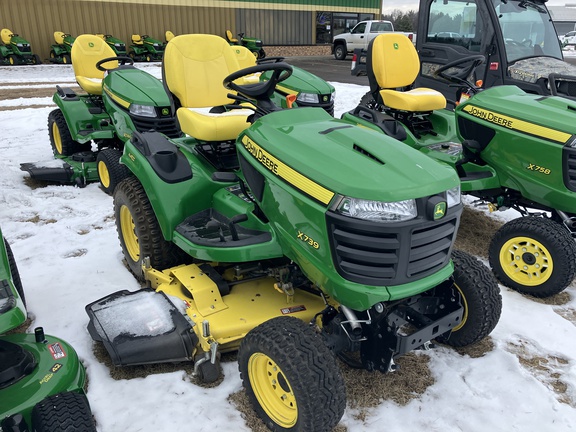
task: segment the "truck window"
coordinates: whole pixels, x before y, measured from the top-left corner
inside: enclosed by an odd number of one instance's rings
[[[355,26],[351,32],[353,34],[359,34],[357,33],[363,34],[365,31],[367,23],[359,23],[356,27]]]
[[[393,28],[392,23],[388,22],[373,22],[370,29],[370,33],[388,32],[392,32]]]
[[[528,0],[515,1],[507,0],[492,0],[503,35],[508,63],[524,58],[539,56],[549,56],[562,59],[561,49],[550,15],[544,6]]]
[[[477,13],[477,4],[473,1],[447,0],[433,2],[430,8],[429,25],[426,37],[426,42],[440,43],[460,46],[472,51],[479,51],[480,47],[483,25],[481,15]]]

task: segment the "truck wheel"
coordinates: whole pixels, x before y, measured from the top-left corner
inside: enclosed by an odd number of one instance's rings
[[[4,241],[6,248],[9,265],[10,271],[12,278],[14,284],[18,294],[22,300],[25,307],[26,304],[25,296],[18,269],[10,246],[6,240]]]
[[[295,318],[289,317],[277,317],[263,323],[249,332],[242,342],[238,352],[239,369],[244,388],[253,407],[268,428],[274,431],[332,431],[342,417],[346,403],[345,386],[334,356],[321,339],[307,324]]]
[[[346,57],[347,53],[346,46],[343,44],[339,44],[334,47],[334,56],[336,60],[344,60]]]
[[[576,271],[576,243],[567,229],[555,221],[541,217],[532,217],[528,216],[512,220],[499,229],[492,240],[489,249],[489,261],[495,275],[501,283],[517,291],[540,298],[552,296],[564,290],[573,281]]]
[[[117,230],[124,256],[130,269],[139,281],[143,281],[142,262],[143,258],[149,257],[151,266],[156,269],[160,270],[183,263],[183,252],[172,243],[165,240],[163,236],[157,219],[143,187],[136,177],[129,177],[120,182],[114,192],[114,210]]]
[[[456,347],[467,346],[479,341],[489,335],[498,323],[501,313],[502,301],[498,284],[494,277],[487,267],[471,255],[461,251],[453,251],[452,258],[454,265],[454,273],[455,287],[459,294],[464,310],[464,315],[460,324],[454,328],[448,339],[441,342]]]
[[[99,152],[97,159],[97,170],[102,189],[107,195],[112,195],[117,185],[124,179],[130,176],[131,173],[126,166],[120,163],[120,158],[122,154],[118,149],[110,148],[106,148]]]
[[[63,114],[59,108],[49,113],[48,120],[48,128],[50,141],[53,151],[56,156],[69,156],[75,153],[85,150],[90,144],[82,144],[72,139],[70,132]]]
[[[76,431],[89,432],[96,431],[96,429],[88,401],[85,395],[73,392],[67,392],[48,397],[35,405],[32,411],[32,426],[34,432],[78,432]]]

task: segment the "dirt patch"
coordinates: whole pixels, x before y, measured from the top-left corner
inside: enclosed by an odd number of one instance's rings
[[[463,356],[468,356],[472,358],[478,358],[482,357],[487,353],[493,351],[495,346],[493,339],[489,336],[471,345],[464,347],[456,348],[450,347],[458,353]]]
[[[530,373],[535,378],[554,392],[558,401],[576,409],[576,402],[569,394],[569,386],[571,385],[562,379],[569,368],[569,360],[567,359],[549,354],[538,353],[537,348],[527,341],[521,340],[508,344],[506,350],[517,356],[522,367]]]
[[[576,326],[576,310],[572,308],[566,307],[556,307],[552,309],[556,312],[556,313]]]
[[[57,223],[58,221],[54,219],[43,219],[38,215],[33,216],[33,217],[23,220],[25,222],[29,222],[40,225],[51,224]]]
[[[24,86],[16,88],[4,89],[0,88],[0,100],[10,100],[22,98],[31,98],[52,97],[55,92],[55,86],[51,87],[43,87],[39,88],[35,87],[28,87]],[[38,83],[30,83],[31,86]],[[79,86],[75,88],[79,90]]]
[[[538,303],[556,306],[561,306],[566,304],[571,301],[571,297],[569,293],[565,291],[546,298],[538,298],[525,294],[521,294],[525,297],[533,301]]]
[[[496,232],[503,224],[502,222],[485,214],[484,212],[465,205],[462,215],[455,244],[455,248],[483,258],[488,260],[488,249],[491,240]]]

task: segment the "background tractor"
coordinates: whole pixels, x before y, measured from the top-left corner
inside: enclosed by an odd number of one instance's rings
[[[31,47],[29,42],[17,34],[15,34],[10,30],[5,28],[0,31],[0,38],[2,43],[0,45],[0,64],[11,65],[34,64],[38,64],[42,63],[38,55],[32,53]]]
[[[148,35],[141,35],[135,34],[131,36],[132,45],[130,45],[128,54],[133,60],[138,62],[143,61],[149,62],[154,61],[161,61],[164,52],[165,44],[158,40],[153,38]]]
[[[65,64],[71,64],[71,54],[72,46],[74,42],[75,38],[69,34],[64,33],[57,30],[54,34],[55,45],[54,43],[51,47],[50,54],[50,62],[54,63]]]
[[[100,37],[110,46],[114,52],[116,56],[127,56],[126,44],[121,40],[111,35],[107,34],[96,34]]]

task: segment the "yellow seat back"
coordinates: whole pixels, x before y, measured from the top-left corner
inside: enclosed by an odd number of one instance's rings
[[[133,34],[131,37],[132,43],[136,45],[142,45],[144,42],[141,36],[137,34]]]
[[[60,31],[56,31],[53,35],[54,35],[54,39],[56,43],[57,44],[61,45],[64,44],[64,35],[66,34]]]
[[[223,79],[232,73],[240,69],[235,53],[224,39],[218,36],[206,34],[177,35],[167,44],[164,55],[163,64],[164,81],[170,92],[176,96],[183,107],[193,108],[198,107],[210,107],[223,105],[233,102],[226,96],[230,91],[223,86]]]
[[[165,39],[167,43],[175,37],[174,33],[168,30],[168,31],[165,32]]]
[[[247,47],[238,45],[239,46],[231,46],[232,50],[236,55],[240,68],[242,69],[254,66],[257,64],[255,55],[250,51]]]
[[[5,28],[1,30],[0,35],[1,39],[3,44],[8,45],[11,43],[11,37],[13,33],[12,31],[6,28]]]
[[[96,63],[105,58],[117,56],[109,45],[101,38],[95,35],[88,34],[84,34],[77,37],[72,47],[71,53],[73,70],[79,85],[88,93],[98,95],[102,93],[102,80],[104,77],[104,71],[101,71],[96,68]],[[118,66],[118,61],[112,61],[105,64],[106,68],[111,69]]]
[[[95,36],[99,37],[104,40],[106,40],[106,38],[104,34],[95,34]]]
[[[233,43],[237,43],[238,41],[238,39],[234,38],[232,32],[230,30],[226,30],[226,37],[228,41],[228,42]]]

